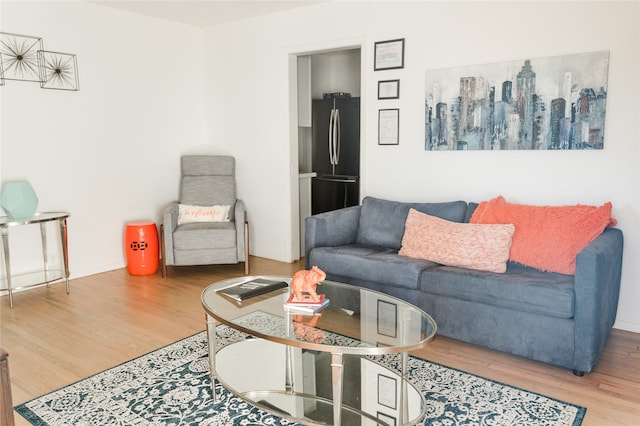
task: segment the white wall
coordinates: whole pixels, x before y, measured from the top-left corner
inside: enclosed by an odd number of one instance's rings
[[[44,49],[77,54],[80,91],[74,92],[41,89],[37,83],[8,81],[1,88],[0,175],[3,182],[23,178],[31,182],[39,198],[39,211],[65,210],[71,213],[69,225],[70,265],[72,278],[124,267],[123,232],[126,221],[145,219],[157,220],[164,205],[178,197],[179,157],[182,152],[204,144],[205,135],[204,116],[202,31],[194,27],[136,15],[84,2],[32,2],[2,1],[0,5],[1,31],[43,37]],[[12,257],[13,271],[30,270],[33,259]],[[19,238],[12,238],[12,245],[27,244]]]
[[[341,92],[347,92],[353,97],[359,97],[361,89],[360,72],[361,66],[360,49],[336,51],[311,55],[311,99],[322,99],[324,93]]]
[[[239,165],[239,190],[248,205],[252,224],[252,253],[284,261],[292,259],[291,239],[297,237],[289,222],[296,219],[288,208],[295,199],[289,188],[298,171],[289,169],[296,145],[290,145],[291,127],[289,121],[289,55],[362,44],[363,73],[362,170],[363,194],[402,200],[431,201],[460,199],[480,201],[502,195],[512,202],[543,205],[600,204],[611,200],[625,238],[622,291],[616,327],[640,332],[640,266],[636,261],[640,253],[639,100],[639,11],[637,2],[393,2],[330,2],[278,14],[205,29],[206,58],[208,142],[236,154]],[[424,122],[425,70],[595,51],[610,50],[605,150],[576,152],[518,151],[512,152],[424,152]],[[373,42],[396,38],[406,38],[405,69],[373,72]],[[401,109],[399,146],[377,146],[377,109],[397,106]],[[377,80],[400,78],[401,98],[397,101],[377,101]]]
[[[640,264],[636,263],[640,253],[639,57],[639,7],[637,2],[330,2],[202,30],[83,2],[28,2],[3,0],[0,4],[0,30],[43,37],[46,49],[78,54],[80,92],[42,90],[34,83],[8,81],[0,90],[0,178],[4,181],[27,177],[40,197],[40,210],[70,210],[70,258],[72,278],[125,266],[122,240],[124,223],[137,219],[158,219],[163,205],[177,197],[181,153],[205,151],[233,154],[238,160],[238,190],[250,211],[252,254],[289,262],[294,257],[293,204],[298,205],[292,190],[297,179],[297,153],[290,140],[296,122],[290,122],[290,55],[362,45],[362,150],[363,194],[403,200],[483,200],[501,194],[513,202],[553,205],[613,201],[614,213],[625,236],[622,292],[616,327],[640,332]],[[591,152],[424,152],[424,70],[610,49],[609,90],[604,150]],[[405,69],[373,72],[373,45],[375,41],[404,37],[406,41]],[[377,109],[398,106],[401,110],[400,146],[377,146]],[[376,101],[378,79],[401,79],[400,101]]]

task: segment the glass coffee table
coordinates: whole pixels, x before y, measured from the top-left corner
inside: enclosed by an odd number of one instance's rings
[[[277,276],[244,276],[221,281],[208,286],[202,293],[201,300],[206,313],[213,399],[216,380],[240,397],[261,408],[285,418],[308,424],[408,425],[418,423],[425,416],[426,404],[424,397],[407,378],[409,351],[421,348],[436,334],[436,324],[428,314],[405,301],[374,291],[351,285],[326,280],[316,290],[330,299],[329,305],[316,314],[306,314],[286,308],[284,304],[289,295],[289,289],[285,288],[238,302],[223,295],[218,290],[258,278],[283,281],[290,285],[291,277]],[[221,323],[252,336],[216,350],[216,323]],[[378,362],[376,355],[397,354],[397,368],[390,368]]]

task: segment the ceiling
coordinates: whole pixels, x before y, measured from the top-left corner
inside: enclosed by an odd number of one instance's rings
[[[199,27],[204,27],[282,11],[322,2],[328,0],[285,0],[281,1],[263,0],[137,0],[87,0],[93,3],[115,8],[135,13],[182,23]]]

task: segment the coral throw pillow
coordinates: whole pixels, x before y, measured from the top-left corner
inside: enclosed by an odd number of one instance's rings
[[[405,230],[399,255],[428,260],[445,265],[502,273],[505,271],[515,227],[510,224],[474,224],[453,222],[429,215],[410,209],[405,224]]]
[[[613,226],[618,222],[611,216],[612,204],[608,202],[599,207],[583,205],[565,206],[533,206],[508,203],[500,196],[494,199],[480,203],[469,221],[473,223],[513,223],[516,228],[510,253],[510,260],[541,270],[571,275],[575,275],[576,265],[576,254],[605,230],[606,226]]]

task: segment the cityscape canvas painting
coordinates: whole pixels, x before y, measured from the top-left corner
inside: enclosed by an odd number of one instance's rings
[[[532,59],[481,65],[426,71],[425,102],[425,150],[562,150],[603,149],[609,55],[608,51]]]

